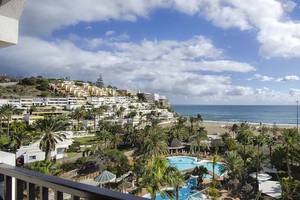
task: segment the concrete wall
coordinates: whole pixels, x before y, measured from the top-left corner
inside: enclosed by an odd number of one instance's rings
[[[22,13],[25,1],[26,0],[2,0],[2,4],[0,6],[0,48],[5,47],[19,43],[18,42],[19,23],[19,19]]]

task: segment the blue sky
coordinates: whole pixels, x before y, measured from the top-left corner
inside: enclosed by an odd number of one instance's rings
[[[70,76],[75,79],[96,81],[98,74],[102,73],[107,84],[111,84],[124,88],[160,93],[169,97],[172,103],[179,104],[292,104],[299,98],[300,92],[299,82],[300,41],[300,2],[288,0],[251,0],[247,1],[227,0],[101,0],[72,1],[64,0],[57,2],[49,0],[42,1],[34,0],[28,0],[20,24],[20,40],[18,46],[0,49],[0,73],[15,75],[42,75],[50,77],[59,77]]]

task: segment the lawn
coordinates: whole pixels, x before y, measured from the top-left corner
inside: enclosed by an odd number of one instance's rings
[[[81,144],[79,145],[89,145],[94,144],[98,141],[96,136],[87,136],[89,137],[74,138],[74,142],[77,142]]]

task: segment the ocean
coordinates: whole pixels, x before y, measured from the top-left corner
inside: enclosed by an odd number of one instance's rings
[[[185,116],[194,116],[200,113],[205,121],[215,121],[238,122],[246,122],[255,123],[280,124],[297,124],[297,107],[290,105],[281,106],[277,105],[276,106],[272,105],[268,106],[262,105],[172,105],[173,110],[179,114]]]

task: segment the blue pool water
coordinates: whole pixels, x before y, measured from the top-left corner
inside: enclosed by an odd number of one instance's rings
[[[207,171],[213,171],[213,164],[210,162],[203,162],[199,163],[195,157],[181,156],[175,156],[173,157],[168,157],[169,164],[174,167],[181,171],[190,170],[198,166],[203,166],[209,170]],[[221,176],[223,173],[224,166],[218,163],[216,163],[214,168],[215,172],[216,175]],[[207,175],[203,178],[208,179],[212,178],[211,175]]]
[[[195,178],[191,178],[186,181],[186,186],[181,188],[179,191],[179,200],[185,200],[189,197],[191,196],[195,197],[199,197],[203,199],[206,199],[206,196],[202,194],[202,193],[198,191],[194,191],[193,188],[194,187],[197,185],[197,180]],[[159,193],[157,193],[156,196],[156,200],[169,200],[169,198],[168,197],[164,197]],[[150,198],[150,196],[147,196],[147,198]]]
[[[177,156],[173,157],[168,157],[169,164],[172,166],[177,168],[178,170],[183,171],[192,169],[196,167],[197,165],[195,164],[196,160],[194,157],[186,157]]]

